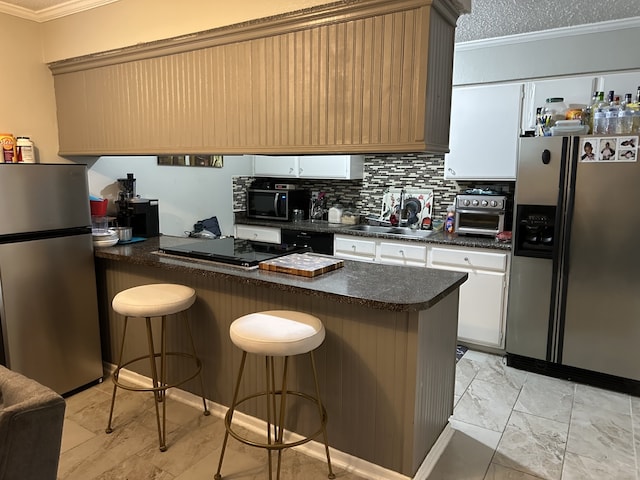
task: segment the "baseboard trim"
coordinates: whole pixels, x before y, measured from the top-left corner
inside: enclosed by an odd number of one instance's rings
[[[330,447],[331,463],[338,468],[370,480],[426,480],[455,432],[448,422],[413,478],[401,474]],[[176,388],[167,390],[167,397],[197,409],[202,408],[202,398],[192,393]],[[239,425],[255,433],[262,434],[266,429],[266,423],[262,420],[237,411],[234,415],[234,420]],[[324,445],[316,440],[293,448],[303,454],[322,461],[326,459]],[[123,369],[120,372],[120,379],[125,382],[146,387],[153,386],[150,378],[129,370]],[[207,406],[213,415],[219,418],[224,418],[228,408],[207,399]],[[302,436],[287,431],[286,441],[298,441]],[[112,374],[115,369],[115,365],[105,363],[105,372]]]

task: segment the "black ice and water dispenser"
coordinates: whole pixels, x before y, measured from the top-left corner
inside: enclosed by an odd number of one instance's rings
[[[516,217],[517,227],[515,232],[514,245],[514,255],[527,257],[546,258],[552,258],[556,236],[555,226],[556,224],[556,206],[540,205],[525,205],[517,205]]]

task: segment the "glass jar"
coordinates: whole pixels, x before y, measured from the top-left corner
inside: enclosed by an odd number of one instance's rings
[[[559,120],[566,120],[567,105],[564,102],[564,97],[552,97],[546,99],[542,112],[544,123],[543,131],[545,136],[551,136],[551,127]]]
[[[341,219],[341,223],[344,224],[354,225],[359,223],[360,214],[357,210],[353,205],[349,205],[343,210]]]

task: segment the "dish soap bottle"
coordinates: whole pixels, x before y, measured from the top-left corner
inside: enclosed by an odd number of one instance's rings
[[[453,204],[447,208],[447,212],[444,225],[444,231],[447,233],[454,233],[455,229],[455,208]]]

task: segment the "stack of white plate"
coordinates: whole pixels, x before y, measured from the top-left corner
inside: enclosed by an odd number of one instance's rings
[[[114,245],[118,243],[119,239],[117,231],[113,229],[101,230],[97,230],[92,230],[92,235],[93,243],[94,247],[109,247]]]

